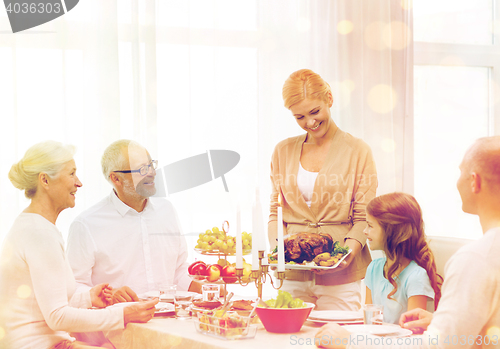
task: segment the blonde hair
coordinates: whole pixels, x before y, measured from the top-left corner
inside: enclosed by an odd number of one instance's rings
[[[305,99],[318,99],[328,104],[331,93],[331,89],[328,83],[321,78],[321,76],[308,69],[301,69],[291,74],[285,82],[283,86],[282,93],[285,107],[288,109],[293,105],[302,101]]]
[[[434,256],[427,243],[425,234],[421,208],[415,198],[411,195],[400,192],[395,192],[376,197],[368,203],[366,210],[378,223],[384,232],[384,251],[387,257],[395,261],[395,262],[388,270],[386,277],[394,288],[387,296],[388,300],[394,295],[398,288],[398,285],[395,280],[395,274],[398,268],[401,264],[401,257],[405,257],[416,262],[421,267],[426,270],[431,285],[435,293],[435,308],[437,308],[441,295],[441,287],[443,279],[437,272]]]
[[[38,183],[38,177],[41,172],[45,173],[52,178],[57,178],[59,173],[66,163],[72,160],[76,149],[73,145],[65,145],[59,142],[53,141],[44,141],[36,144],[29,148],[22,159],[11,167],[8,176],[12,184],[17,188],[24,191],[25,196],[29,199],[33,198],[37,191]]]
[[[101,160],[102,171],[105,178],[112,184],[110,177],[111,172],[119,170],[124,170],[123,166],[127,166],[128,162],[128,158],[124,155],[123,149],[133,147],[143,148],[140,144],[132,140],[124,139],[120,139],[110,144],[105,150]]]

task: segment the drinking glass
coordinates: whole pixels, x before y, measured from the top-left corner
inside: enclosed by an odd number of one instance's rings
[[[364,325],[365,324],[376,324],[381,325],[383,322],[383,305],[367,304],[363,306]]]
[[[161,284],[160,286],[159,284],[160,301],[172,303],[174,302],[174,296],[176,293],[177,285],[173,284]]]
[[[219,300],[220,290],[220,285],[214,284],[204,284],[206,285],[202,285],[202,289],[203,301],[213,302]]]
[[[190,307],[192,303],[192,296],[185,293],[181,293],[177,292],[174,296],[175,314],[176,318],[182,320],[191,318],[190,309]]]

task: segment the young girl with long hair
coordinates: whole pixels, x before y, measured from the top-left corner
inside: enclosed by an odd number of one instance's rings
[[[415,308],[421,308],[426,309],[427,298],[433,298],[436,308],[441,295],[440,288],[443,280],[437,273],[433,254],[430,249],[425,237],[421,208],[414,197],[405,193],[396,192],[380,196],[370,201],[366,208],[366,216],[367,226],[365,231],[370,249],[384,251],[386,257],[373,260],[368,267],[365,279],[366,289],[366,304],[380,304],[384,306],[383,314],[385,322],[397,324],[402,313]]]

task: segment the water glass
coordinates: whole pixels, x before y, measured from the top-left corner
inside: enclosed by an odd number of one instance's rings
[[[175,314],[176,318],[182,320],[191,318],[190,309],[190,307],[192,303],[192,296],[184,293],[176,293],[174,296]]]
[[[173,284],[161,284],[159,287],[160,295],[160,299],[161,301],[173,303],[174,301],[174,296],[176,293],[177,285]]]
[[[367,304],[363,306],[364,325],[365,324],[376,324],[381,325],[383,322],[383,305]]]
[[[202,285],[202,289],[203,301],[213,302],[218,301],[219,301],[220,289],[220,285],[214,284],[204,284],[206,285]]]

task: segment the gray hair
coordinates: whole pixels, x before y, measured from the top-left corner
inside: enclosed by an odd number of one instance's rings
[[[112,183],[110,176],[111,172],[118,170],[124,170],[124,167],[128,165],[129,162],[123,151],[124,147],[128,149],[132,147],[144,148],[140,144],[135,141],[126,139],[120,139],[110,144],[105,150],[101,160],[102,171],[104,176],[108,182]]]
[[[65,145],[59,142],[53,141],[44,141],[36,144],[29,148],[22,159],[11,167],[8,176],[12,184],[17,188],[24,191],[25,196],[29,199],[33,198],[37,192],[38,184],[38,177],[41,172],[45,173],[52,178],[57,178],[59,173],[66,163],[72,160],[76,149],[73,145]]]

